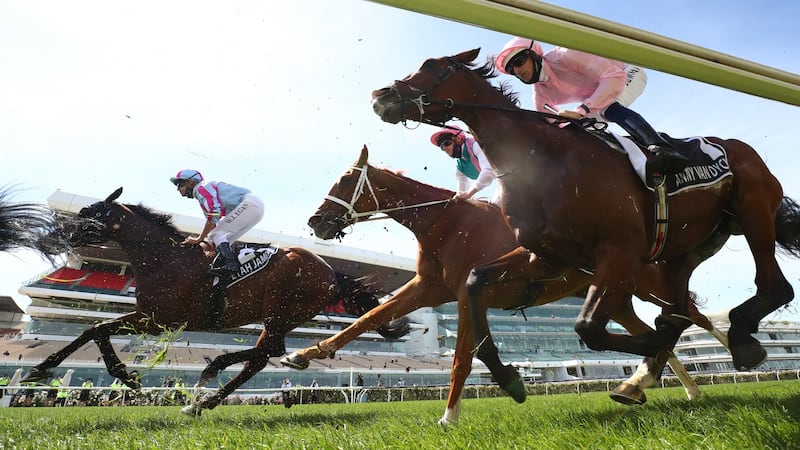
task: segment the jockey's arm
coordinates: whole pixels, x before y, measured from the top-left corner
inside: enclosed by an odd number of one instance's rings
[[[196,245],[204,241],[210,232],[215,228],[216,224],[213,220],[209,219],[205,223],[204,227],[199,236],[195,237],[187,237],[182,243],[182,245]]]

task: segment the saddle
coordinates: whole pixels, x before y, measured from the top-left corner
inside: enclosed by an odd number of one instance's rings
[[[660,176],[647,173],[647,159],[651,154],[645,147],[635,142],[629,137],[623,137],[607,131],[605,125],[599,127],[597,123],[585,123],[583,129],[607,143],[610,147],[627,155],[635,171],[646,187],[654,193],[655,200],[654,217],[654,235],[650,255],[653,261],[659,256],[665,245],[668,228],[668,208],[667,197],[692,189],[711,186],[733,176],[729,166],[725,149],[721,146],[708,141],[703,137],[673,138],[665,133],[658,133],[681,154],[689,158],[689,164],[681,171]]]
[[[220,269],[222,265],[221,255],[217,254],[210,266],[209,272],[214,276],[210,300],[210,329],[222,329],[224,313],[227,306],[227,289],[233,285],[264,269],[269,263],[273,255],[277,253],[279,249],[269,244],[253,244],[235,243],[232,249],[239,259],[240,267],[237,273],[231,273]]]
[[[645,147],[635,142],[628,136],[620,136],[602,129],[591,128],[584,128],[590,133],[607,143],[611,148],[626,154],[637,174],[647,188],[653,192],[662,181],[665,185],[667,194],[671,196],[690,189],[710,186],[732,176],[725,149],[721,146],[699,136],[683,138],[674,138],[665,133],[658,133],[681,154],[689,159],[689,165],[682,171],[665,175],[659,180],[646,171],[646,163],[650,153]]]

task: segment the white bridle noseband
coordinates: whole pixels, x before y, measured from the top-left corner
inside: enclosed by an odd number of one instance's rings
[[[353,165],[350,170],[355,170],[360,172],[359,178],[354,189],[352,197],[349,203],[337,197],[329,195],[325,195],[325,200],[333,202],[342,206],[347,210],[346,214],[342,216],[348,223],[354,223],[364,221],[385,219],[389,217],[385,216],[370,219],[369,216],[376,214],[381,214],[413,208],[422,207],[445,203],[449,203],[450,199],[443,200],[439,200],[406,206],[401,206],[390,208],[381,208],[374,189],[367,175],[368,165],[358,167]],[[364,192],[365,185],[369,192],[375,205],[375,209],[371,211],[359,212],[354,209],[355,204]]]

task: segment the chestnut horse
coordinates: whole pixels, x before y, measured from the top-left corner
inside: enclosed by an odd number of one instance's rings
[[[417,272],[414,278],[396,292],[389,300],[360,318],[344,330],[314,346],[293,353],[281,359],[282,364],[301,370],[308,367],[310,359],[331,357],[335,352],[364,332],[395,317],[401,317],[421,307],[434,307],[457,299],[459,315],[456,346],[452,369],[447,407],[439,423],[445,425],[457,422],[463,385],[472,368],[473,334],[468,312],[470,308],[465,283],[471,269],[494,259],[517,247],[515,236],[498,207],[484,202],[452,200],[454,192],[422,183],[385,169],[380,169],[368,164],[368,151],[365,145],[358,160],[333,186],[320,207],[308,222],[318,238],[327,239],[341,236],[344,228],[378,214],[385,214],[413,232],[418,241]],[[494,285],[492,295],[485,297],[479,313],[485,315],[487,308],[513,309],[550,303],[587,286],[590,278],[586,273],[576,270],[562,278],[535,284],[512,282]],[[651,330],[635,314],[629,301],[614,313],[614,319],[633,333],[640,334]],[[616,391],[612,397],[618,400],[630,390],[638,390],[637,403],[645,402],[643,390],[659,373],[653,373],[646,379],[629,380],[626,389]],[[699,394],[699,390],[674,356],[671,362],[674,372],[686,376],[682,379],[690,398]],[[706,329],[716,331],[708,320],[697,311],[692,303],[692,319]],[[659,266],[649,265],[646,270],[656,275]],[[648,286],[644,285],[636,292],[649,294]]]
[[[168,329],[207,330],[211,321],[210,308],[213,276],[207,273],[211,257],[198,246],[186,247],[179,245],[184,238],[171,223],[171,217],[156,213],[141,205],[128,205],[115,202],[122,192],[121,187],[106,199],[83,208],[77,216],[77,220],[86,219],[71,239],[75,246],[100,244],[109,241],[116,241],[129,257],[137,284],[136,297],[136,311],[96,325],[85,331],[75,340],[33,368],[23,381],[35,381],[46,378],[50,369],[57,366],[67,357],[92,339],[97,343],[109,373],[133,389],[141,388],[136,372],[129,373],[110,344],[110,336],[144,333],[155,336]],[[217,391],[193,402],[182,410],[186,413],[200,414],[203,409],[213,409],[227,396],[266,366],[269,358],[285,354],[284,338],[292,329],[309,320],[328,305],[342,302],[350,313],[360,315],[379,304],[377,293],[356,280],[334,271],[322,258],[298,246],[277,250],[265,268],[250,276],[245,276],[227,289],[227,306],[222,317],[222,327],[236,327],[260,321],[265,325],[254,348],[218,356],[204,369],[196,386],[201,387],[229,365],[245,362],[242,371]],[[408,332],[407,318],[377,328],[385,338],[396,339]]]
[[[496,75],[492,60],[477,68],[473,63],[480,49],[473,49],[450,57],[428,58],[416,72],[372,93],[374,112],[388,123],[410,120],[440,125],[456,116],[476,132],[486,155],[498,175],[504,194],[502,206],[521,247],[472,271],[466,288],[477,306],[500,277],[531,281],[555,278],[581,267],[592,273],[583,309],[576,322],[575,329],[589,348],[655,356],[672,348],[689,321],[684,319],[688,281],[695,266],[687,263],[693,251],[713,234],[742,233],[747,240],[755,261],[757,294],[730,311],[728,338],[735,368],[749,370],[764,361],[767,352],[751,334],[757,332],[760,319],[793,300],[793,289],[779,268],[775,256],[776,243],[793,256],[800,257],[800,217],[796,202],[784,197],[781,186],[752,147],[736,139],[705,138],[725,149],[733,176],[705,189],[691,189],[669,198],[668,238],[657,261],[663,280],[660,299],[676,304],[672,314],[657,317],[655,331],[633,336],[613,334],[605,329],[609,320],[641,282],[641,268],[651,262],[651,245],[655,227],[653,195],[635,174],[625,156],[579,126],[554,127],[552,115],[519,109],[516,95],[488,81]],[[526,398],[520,377],[513,367],[501,365],[484,316],[480,317],[479,308],[471,308],[478,357],[485,362],[498,382],[519,403]]]

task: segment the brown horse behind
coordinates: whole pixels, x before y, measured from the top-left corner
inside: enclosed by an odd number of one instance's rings
[[[137,284],[136,311],[96,325],[82,333],[77,339],[33,368],[23,381],[36,381],[47,377],[50,370],[87,342],[94,340],[100,349],[109,373],[133,389],[140,388],[137,374],[128,372],[111,345],[109,336],[144,333],[155,336],[166,330],[207,330],[211,322],[210,305],[213,277],[206,272],[211,259],[198,247],[184,247],[179,245],[183,238],[172,224],[169,216],[155,213],[140,205],[125,205],[114,202],[122,193],[122,187],[105,199],[82,209],[77,218],[86,220],[71,240],[75,246],[100,244],[110,240],[118,242],[130,259]],[[208,395],[183,409],[185,413],[200,414],[203,409],[213,409],[227,396],[266,366],[269,358],[285,354],[284,335],[323,310],[327,305],[343,302],[349,313],[359,315],[378,305],[377,293],[358,281],[337,273],[320,257],[302,248],[292,247],[278,250],[265,268],[227,288],[227,307],[222,318],[222,327],[236,327],[260,321],[264,326],[255,348],[220,355],[205,368],[195,387],[201,387],[229,365],[245,362],[243,370],[216,392]],[[386,338],[398,338],[408,332],[407,318],[377,329]]]
[[[308,367],[310,359],[328,357],[364,332],[395,317],[401,317],[421,307],[433,307],[457,299],[459,315],[457,337],[447,408],[439,423],[450,424],[458,420],[462,388],[472,368],[473,334],[469,312],[472,308],[466,290],[465,282],[472,268],[500,256],[517,247],[515,237],[498,207],[487,203],[474,201],[451,201],[454,192],[415,181],[386,169],[380,169],[368,164],[368,149],[364,147],[358,160],[333,186],[323,203],[308,222],[318,238],[329,239],[339,236],[344,228],[378,214],[385,214],[414,233],[419,245],[416,276],[400,289],[386,302],[363,316],[346,329],[314,346],[301,350],[281,359],[282,364],[301,370]],[[589,275],[580,271],[574,271],[559,279],[531,285],[517,282],[494,284],[492,295],[487,295],[478,313],[485,316],[487,308],[509,309],[552,302],[588,285]],[[640,375],[615,393],[615,400],[633,397],[635,402],[644,403],[643,388],[648,387],[663,366],[663,360],[654,373]],[[636,335],[651,329],[636,316],[630,301],[614,314],[614,319]],[[712,330],[711,324],[693,308],[693,319],[704,328]],[[685,384],[690,395],[700,395],[687,374]],[[680,374],[683,368],[675,358],[672,370]],[[647,271],[657,272],[658,266],[648,266]],[[649,293],[649,286],[644,285],[640,292]]]
[[[673,314],[658,316],[655,331],[633,336],[616,335],[607,331],[606,324],[634,290],[642,285],[642,268],[650,262],[655,225],[653,195],[642,185],[624,156],[578,126],[555,127],[545,114],[519,109],[515,95],[488,82],[496,75],[492,60],[477,68],[472,62],[478,57],[479,48],[453,56],[427,59],[416,72],[372,93],[374,112],[388,123],[410,120],[440,125],[456,116],[475,131],[504,191],[503,209],[522,246],[493,262],[474,269],[468,281],[468,292],[477,306],[503,274],[502,284],[511,276],[523,282],[554,278],[581,267],[592,273],[588,292],[575,328],[589,348],[654,356],[671,348],[689,322],[683,319],[688,281],[695,266],[688,263],[699,246],[706,245],[710,236],[743,233],[748,242],[756,265],[756,294],[730,312],[729,343],[736,369],[750,369],[761,363],[767,354],[754,336],[761,318],[793,300],[793,289],[780,270],[775,257],[776,242],[795,257],[800,256],[800,216],[795,202],[783,196],[781,186],[752,147],[735,139],[706,138],[725,148],[734,177],[723,183],[674,195],[669,202],[668,237],[657,263],[660,267],[663,301],[675,304]],[[501,365],[485,319],[477,316],[472,309],[479,357],[486,363],[501,386],[519,402],[525,399],[517,370]]]

